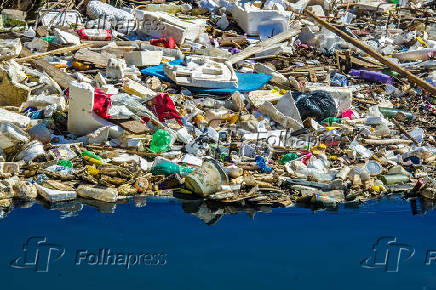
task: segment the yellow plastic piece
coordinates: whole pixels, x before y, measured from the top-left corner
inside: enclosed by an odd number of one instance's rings
[[[326,150],[327,148],[325,144],[321,144],[313,146],[310,150],[314,155],[318,155],[323,154]]]
[[[103,162],[94,158],[90,158],[89,156],[84,156],[83,158],[87,161],[92,164],[101,165],[103,164]]]
[[[87,169],[87,173],[94,176],[99,174],[100,172],[101,171],[96,168],[91,166],[87,166],[86,169]]]
[[[384,187],[380,185],[375,185],[371,187],[371,189],[372,191],[381,192],[386,190],[385,187]]]
[[[423,47],[426,48],[428,47],[428,45],[422,38],[418,37],[416,37],[417,41],[422,44]]]

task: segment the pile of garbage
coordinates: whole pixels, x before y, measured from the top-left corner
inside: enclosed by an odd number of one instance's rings
[[[261,1],[201,0],[187,3],[181,2],[135,4],[119,7],[98,0],[62,3],[47,1],[39,7],[37,19],[29,19],[25,6],[1,10],[0,35],[0,208],[5,212],[10,211],[17,202],[38,200],[52,205],[79,199],[109,203],[134,196],[174,196],[181,199],[198,199],[216,204],[249,207],[287,207],[302,203],[314,207],[335,207],[341,203],[357,204],[392,193],[399,193],[407,197],[436,198],[436,142],[435,137],[436,105],[436,34],[435,1],[400,1],[358,0],[340,4],[326,0],[273,0]]]

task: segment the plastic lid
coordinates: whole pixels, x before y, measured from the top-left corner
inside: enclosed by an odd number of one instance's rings
[[[368,161],[365,165],[365,168],[369,171],[371,176],[375,176],[381,174],[383,167],[379,162],[371,160],[372,161]]]

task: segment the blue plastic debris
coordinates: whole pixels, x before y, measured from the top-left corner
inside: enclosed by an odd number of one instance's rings
[[[202,93],[218,95],[231,94],[237,91],[242,93],[249,92],[262,88],[272,77],[268,75],[263,74],[249,73],[242,73],[236,72],[238,79],[238,88],[214,89],[209,89],[193,87],[187,87],[190,91],[198,93]],[[154,76],[158,77],[163,80],[169,82],[174,82],[165,75],[163,69],[163,65],[159,65],[146,68],[140,71],[143,75]],[[175,65],[182,65],[182,60],[176,60],[171,62],[168,64]]]
[[[262,156],[256,156],[255,161],[261,171],[265,173],[270,173],[272,172],[272,168],[268,167],[265,160]]]

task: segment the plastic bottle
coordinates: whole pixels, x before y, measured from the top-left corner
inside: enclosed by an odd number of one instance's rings
[[[329,196],[321,194],[313,194],[311,201],[313,203],[319,203],[325,206],[330,206],[335,207],[337,203],[337,200]]]
[[[344,118],[330,117],[329,117],[325,119],[321,122],[321,125],[325,125],[332,126],[332,123],[342,123],[342,122]]]
[[[387,118],[391,118],[394,117],[399,113],[403,114],[408,120],[412,120],[416,117],[413,114],[408,111],[405,111],[391,108],[383,107],[378,107],[383,116]]]
[[[394,80],[393,78],[387,75],[380,72],[375,71],[359,70],[351,69],[349,73],[352,76],[359,77],[370,81],[377,82],[392,84]]]
[[[82,156],[84,159],[92,164],[101,165],[103,164],[103,159],[97,155],[90,151],[85,150],[82,152]]]
[[[390,185],[406,183],[409,181],[409,176],[402,174],[391,174],[387,175],[384,175],[380,176],[380,180],[386,185]]]
[[[164,161],[155,165],[151,170],[152,173],[156,175],[163,175],[167,176],[176,173],[180,174],[181,176],[185,176],[190,173],[194,171],[193,169],[181,166],[172,162]]]
[[[406,51],[406,52],[397,53],[392,55],[395,58],[402,61],[416,61],[420,60],[423,61],[428,60],[435,56],[436,54],[436,48],[425,48],[423,49]]]
[[[169,151],[170,147],[171,140],[171,136],[169,132],[165,131],[166,130],[159,129],[153,134],[152,139],[150,146],[150,150],[155,153]]]
[[[86,160],[90,158],[93,158],[100,161],[103,161],[103,159],[91,151],[85,150],[82,153],[82,157],[86,158],[84,159]]]

